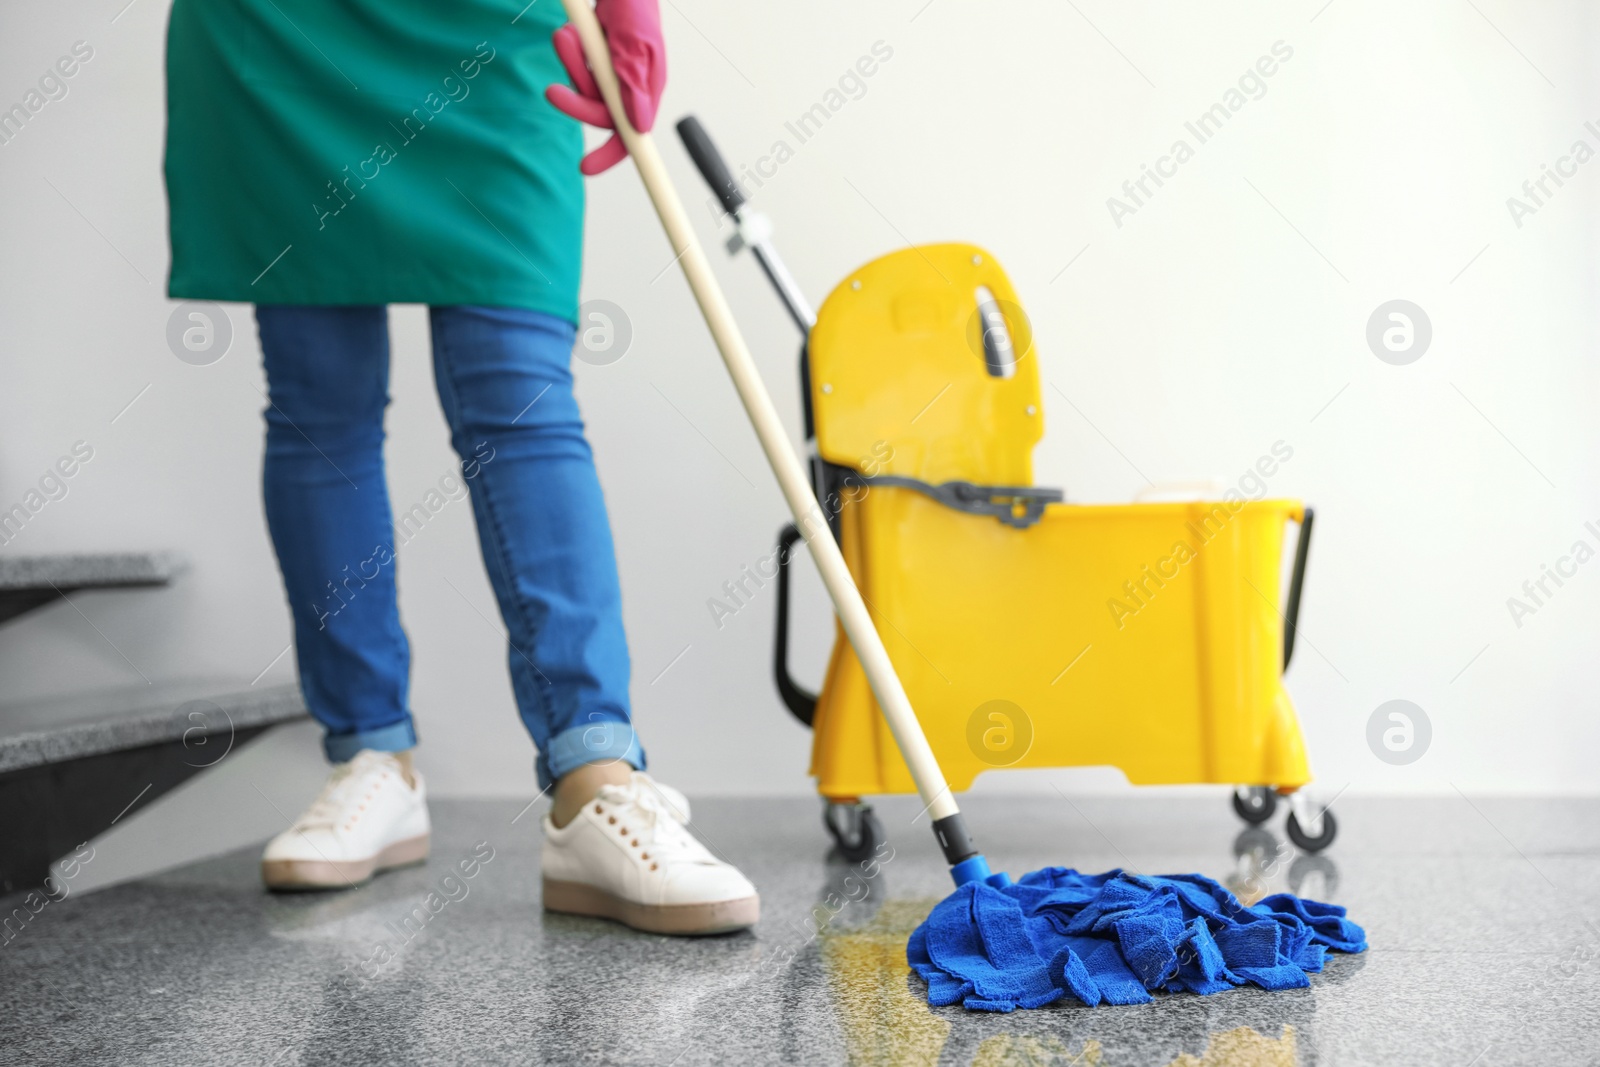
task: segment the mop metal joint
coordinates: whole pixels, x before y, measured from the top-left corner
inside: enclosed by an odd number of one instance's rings
[[[954,868],[972,857],[981,857],[966,829],[961,812],[957,812],[942,818],[934,820],[931,825],[947,862]]]
[[[1000,889],[1013,883],[1005,872],[992,873],[985,857],[978,852],[966,830],[962,815],[958,813],[933,821],[932,826],[950,869],[951,876],[958,887],[971,882],[984,882]]]
[[[731,214],[735,224],[735,232],[726,239],[725,246],[730,255],[735,255],[746,247],[754,248],[762,245],[773,236],[773,225],[768,217],[758,212],[746,210]]]

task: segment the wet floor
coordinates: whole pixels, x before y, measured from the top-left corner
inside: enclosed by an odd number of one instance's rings
[[[902,798],[879,805],[891,839],[878,862],[852,866],[829,857],[815,801],[713,799],[696,804],[695,827],[715,849],[744,868],[763,892],[763,920],[752,933],[684,941],[635,933],[600,921],[547,915],[538,908],[538,808],[512,802],[436,801],[433,857],[427,866],[383,876],[369,887],[341,894],[272,896],[259,889],[252,849],[135,883],[50,903],[10,925],[0,955],[0,1061],[35,1064],[385,1064],[426,1063],[1102,1065],[1408,1064],[1600,1064],[1600,800],[1340,800],[1340,840],[1322,857],[1301,856],[1281,840],[1281,825],[1243,831],[1221,795],[1196,799],[972,798],[968,820],[992,861],[1016,873],[1048,864],[1209,874],[1244,896],[1287,890],[1347,905],[1373,945],[1363,956],[1335,956],[1307,990],[1161,996],[1151,1005],[1089,1009],[1071,1004],[1002,1016],[928,1007],[904,960],[905,937],[950,886],[917,804]]]

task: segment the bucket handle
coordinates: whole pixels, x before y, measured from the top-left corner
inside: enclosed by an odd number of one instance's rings
[[[1293,654],[1296,640],[1298,617],[1300,608],[1315,511],[1309,506],[1305,506],[1301,515],[1293,568],[1285,613],[1283,669],[1287,671]]]
[[[812,727],[818,697],[801,686],[790,674],[788,663],[790,584],[789,580],[792,549],[801,536],[793,522],[781,528],[778,538],[778,564],[774,660],[774,677],[780,697],[793,716],[807,727]]]

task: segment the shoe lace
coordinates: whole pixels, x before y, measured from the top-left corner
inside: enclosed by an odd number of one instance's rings
[[[640,771],[633,774],[633,784],[656,798],[673,816],[678,823],[686,825],[689,821],[689,812],[686,807],[680,807],[656,781],[645,772]]]
[[[621,835],[639,844],[653,860],[707,863],[717,862],[684,825],[664,798],[653,789],[635,784],[624,786],[604,786],[596,799],[617,821],[614,827]]]
[[[301,831],[335,828],[342,820],[353,797],[359,794],[363,785],[382,767],[375,761],[366,761],[359,758],[336,766],[318,796],[294,824],[294,829]]]

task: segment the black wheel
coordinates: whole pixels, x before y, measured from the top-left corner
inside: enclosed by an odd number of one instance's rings
[[[1277,794],[1270,787],[1248,787],[1241,796],[1241,790],[1235,790],[1232,797],[1232,805],[1237,815],[1248,824],[1259,825],[1271,819],[1277,807]]]
[[[837,804],[829,802],[824,805],[823,822],[840,855],[849,863],[859,863],[873,856],[886,838],[882,825],[869,804]]]
[[[1337,832],[1337,823],[1331,812],[1324,810],[1321,815],[1322,833],[1314,838],[1305,833],[1292,810],[1286,824],[1287,834],[1293,843],[1304,852],[1314,854],[1327,848],[1333,841]]]

